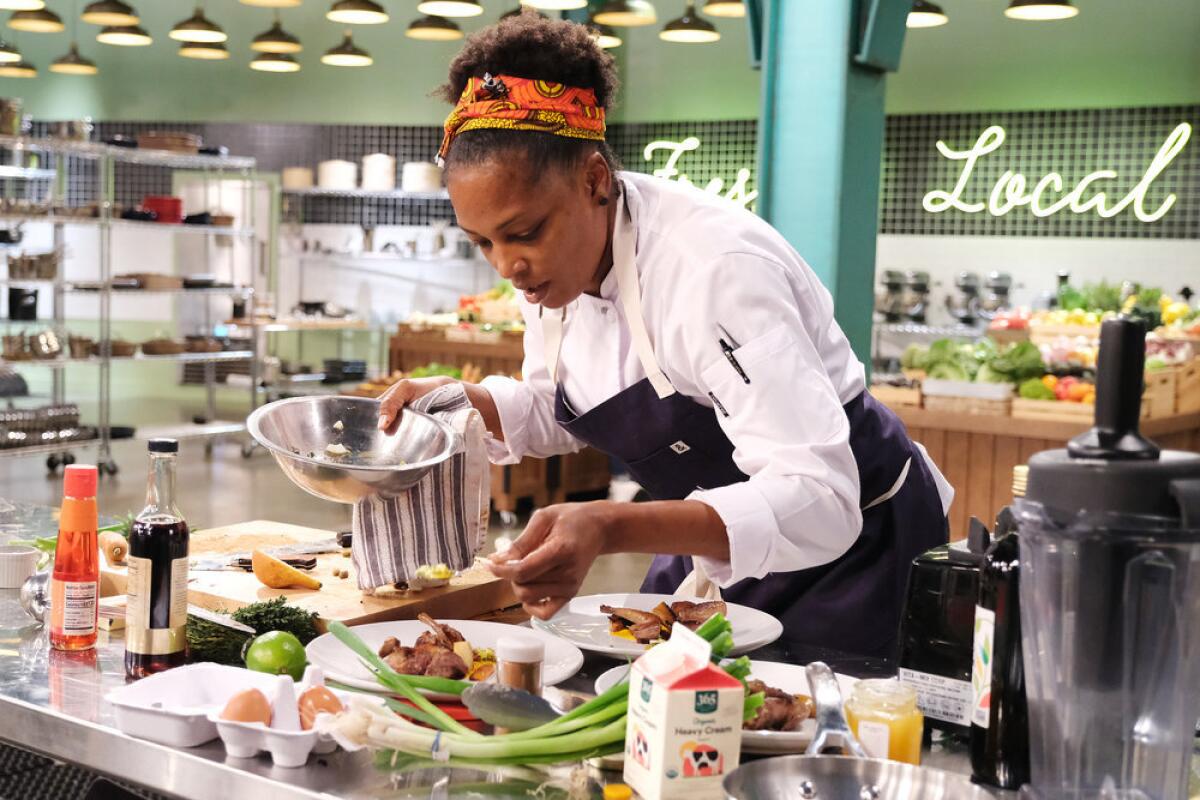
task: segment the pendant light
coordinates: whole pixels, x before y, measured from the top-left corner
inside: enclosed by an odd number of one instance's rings
[[[21,59],[20,61],[0,64],[0,77],[25,78],[33,78],[37,77],[37,69],[31,64]]]
[[[268,53],[259,53],[250,64],[251,69],[264,72],[281,73],[291,73],[300,71],[301,66],[290,54]]]
[[[385,9],[373,0],[337,0],[326,14],[328,20],[342,24],[372,25],[386,23],[389,17]]]
[[[249,47],[256,52],[264,52],[292,54],[301,52],[303,48],[299,39],[282,28],[278,15],[274,24],[271,28],[255,37]]]
[[[433,16],[465,18],[478,16],[483,13],[483,9],[478,0],[424,0],[418,4],[417,9],[420,13]]]
[[[56,33],[64,30],[65,26],[60,17],[48,9],[43,9],[35,11],[17,11],[13,13],[7,23],[8,27],[17,30],[34,33]]]
[[[182,57],[198,60],[205,60],[212,61],[229,59],[230,55],[225,44],[221,42],[183,42],[180,47],[178,54]]]
[[[354,44],[351,31],[347,30],[341,43],[335,47],[328,50],[321,56],[321,62],[326,65],[344,67],[362,67],[369,66],[373,63],[373,59],[368,52]]]
[[[83,76],[90,76],[98,74],[99,70],[95,63],[84,57],[78,51],[77,44],[72,42],[69,52],[52,63],[49,67],[49,71],[61,74]]]
[[[920,28],[930,28],[948,24],[949,18],[940,6],[928,0],[914,0],[913,4],[906,21],[906,27],[911,29]]]
[[[258,7],[283,8],[298,7],[302,5],[303,0],[239,0],[243,4]]]
[[[712,24],[696,15],[694,0],[688,0],[683,16],[669,21],[659,33],[659,38],[668,42],[693,44],[717,42],[720,38],[720,34]]]
[[[604,49],[613,49],[621,46],[623,41],[616,33],[612,27],[604,25],[599,25],[593,21],[588,24],[590,34],[600,47]]]
[[[102,29],[97,36],[97,41],[106,44],[118,46],[135,47],[149,46],[153,41],[152,37],[140,26],[109,26]]]
[[[412,21],[406,30],[405,35],[409,38],[427,41],[452,41],[464,38],[462,30],[452,21],[441,17],[429,15]]]
[[[574,10],[587,7],[587,0],[519,0],[522,5],[534,8],[540,10],[558,11],[567,10]]]
[[[227,34],[217,25],[209,20],[205,16],[201,7],[197,7],[193,16],[177,24],[169,33],[169,38],[183,42],[214,43],[226,42],[228,38]]]
[[[7,64],[21,62],[22,56],[16,47],[0,39],[0,64]]]
[[[103,26],[133,26],[140,24],[140,19],[136,11],[130,6],[120,0],[99,0],[86,6],[80,18],[85,22]]]
[[[1075,16],[1079,13],[1069,0],[1012,0],[1004,13],[1008,18],[1026,21],[1049,21],[1067,19]]]
[[[45,8],[45,4],[44,0],[0,0],[0,10],[25,11],[37,11]]]
[[[744,0],[707,0],[702,8],[702,12],[710,16],[730,18],[744,18],[746,11]]]
[[[635,27],[656,24],[657,18],[654,7],[648,0],[606,0],[594,14],[594,19],[596,23],[617,27]]]

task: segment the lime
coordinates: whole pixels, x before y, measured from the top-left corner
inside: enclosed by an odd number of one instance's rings
[[[252,641],[246,651],[244,659],[247,669],[273,674],[286,674],[298,681],[302,679],[307,660],[305,648],[294,634],[284,631],[272,631],[259,636]]]

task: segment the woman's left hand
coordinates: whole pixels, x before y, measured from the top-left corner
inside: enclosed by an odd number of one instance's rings
[[[540,619],[548,619],[576,595],[597,556],[605,552],[615,504],[605,501],[554,505],[535,511],[525,529],[508,550],[493,555],[489,567],[496,576],[510,580],[513,584],[516,595],[528,613]]]

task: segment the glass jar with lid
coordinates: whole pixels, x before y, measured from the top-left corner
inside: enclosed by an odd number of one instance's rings
[[[872,758],[884,758],[916,765],[920,763],[924,718],[917,705],[917,694],[915,688],[891,679],[873,679],[857,682],[845,707],[846,716],[852,730]]]

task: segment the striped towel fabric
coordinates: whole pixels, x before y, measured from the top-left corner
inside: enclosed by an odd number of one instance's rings
[[[414,401],[410,407],[436,416],[448,423],[459,434],[459,448],[447,461],[430,471],[416,486],[400,496],[385,498],[377,496],[360,501],[353,508],[352,528],[353,532],[352,560],[357,573],[359,588],[367,592],[411,579],[419,566],[443,563],[455,571],[469,567],[485,543],[490,509],[490,469],[484,442],[487,430],[479,413],[472,407],[460,383],[444,386]]]

